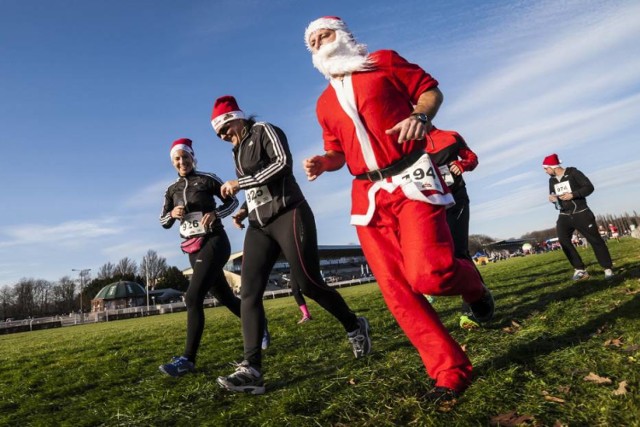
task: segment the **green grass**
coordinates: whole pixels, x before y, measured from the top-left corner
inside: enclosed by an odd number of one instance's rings
[[[640,241],[628,238],[609,244],[619,277],[607,282],[590,249],[580,250],[593,276],[590,280],[574,284],[570,279],[572,270],[561,252],[512,259],[481,267],[485,280],[493,290],[499,307],[495,321],[485,329],[470,332],[457,328],[459,298],[438,298],[434,305],[457,340],[464,345],[475,367],[476,379],[451,413],[439,413],[421,398],[430,385],[418,356],[387,310],[375,284],[340,290],[353,309],[369,318],[373,329],[374,352],[365,359],[355,360],[339,323],[313,303],[309,305],[315,320],[297,326],[300,313],[292,297],[265,302],[273,339],[264,361],[268,393],[262,396],[227,394],[216,385],[215,378],[232,370],[228,363],[241,358],[242,348],[239,321],[223,308],[207,309],[207,323],[199,356],[197,373],[177,380],[163,376],[156,367],[183,351],[186,315],[181,313],[0,336],[0,425],[137,426],[254,426],[294,426],[489,425],[493,417],[511,412],[536,419],[527,425],[578,425],[627,426],[640,425],[640,292]],[[612,379],[612,384],[598,384],[583,380],[590,372]],[[625,380],[629,391],[622,396],[611,393]],[[605,345],[608,340],[620,338],[621,346]],[[565,401],[554,403],[549,396]]]

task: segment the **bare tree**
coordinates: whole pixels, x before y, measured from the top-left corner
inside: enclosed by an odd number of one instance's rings
[[[168,268],[165,258],[159,256],[155,250],[148,250],[147,254],[143,258],[140,264],[140,274],[143,275],[148,282],[148,286],[152,289],[155,289],[158,281],[164,274]]]
[[[13,289],[8,285],[4,285],[0,290],[0,319],[5,320],[10,317],[12,317],[14,300]]]
[[[49,314],[52,310],[51,304],[52,300],[52,295],[51,291],[53,286],[51,282],[43,279],[34,279],[33,282],[33,290],[34,314],[39,316],[43,316]]]
[[[58,313],[70,313],[74,311],[75,283],[69,276],[63,276],[53,288],[53,293],[57,308]]]
[[[116,266],[114,271],[114,275],[121,276],[131,276],[135,277],[137,273],[138,269],[136,262],[127,257],[125,257],[118,262]]]
[[[108,262],[102,266],[98,269],[98,272],[96,278],[99,279],[108,279],[112,278],[115,274],[116,267],[113,263],[109,262]]]
[[[14,288],[14,293],[15,303],[16,317],[26,318],[34,315],[35,310],[34,293],[34,279],[21,278]]]
[[[485,245],[494,241],[494,239],[486,235],[478,235],[474,234],[469,236],[469,252],[472,256],[479,251],[483,251]]]

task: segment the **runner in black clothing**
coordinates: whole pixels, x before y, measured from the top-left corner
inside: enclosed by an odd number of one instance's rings
[[[436,163],[445,182],[451,191],[456,204],[446,210],[447,223],[454,243],[455,257],[473,261],[469,251],[469,237],[470,203],[463,176],[464,172],[474,171],[478,164],[477,155],[469,148],[466,142],[458,132],[438,129],[434,125],[426,136],[426,149],[434,163]],[[480,327],[479,323],[475,321],[467,305],[463,304],[462,312],[459,322],[460,327],[467,329],[474,329]],[[433,297],[428,296],[429,301],[433,304]],[[476,268],[478,274],[482,277],[480,271]]]
[[[572,243],[572,235],[576,229],[584,236],[591,245],[598,262],[604,270],[605,279],[613,278],[612,261],[607,245],[600,235],[594,214],[587,205],[586,197],[594,191],[594,186],[582,172],[573,167],[564,168],[560,166],[561,162],[556,154],[551,154],[543,159],[543,168],[550,177],[549,182],[549,201],[555,204],[556,208],[560,211],[556,225],[557,235],[562,248],[569,261],[575,269],[572,279],[577,280],[587,279],[589,275],[577,250]]]
[[[478,157],[468,146],[460,134],[454,131],[442,130],[432,127],[426,138],[426,150],[439,169],[455,200],[455,205],[447,209],[447,220],[454,243],[456,257],[472,260],[468,249],[470,212],[469,207],[469,199],[464,179],[461,174],[474,170],[478,164]]]
[[[170,153],[171,160],[179,175],[178,179],[167,188],[160,223],[165,228],[171,228],[177,219],[180,220],[180,234],[183,239],[182,250],[188,254],[193,273],[185,298],[187,309],[187,336],[185,350],[182,356],[173,358],[171,362],[160,366],[161,372],[174,377],[179,377],[194,370],[196,356],[204,327],[204,314],[203,303],[207,292],[211,290],[216,299],[239,318],[241,313],[240,299],[234,295],[224,275],[222,268],[229,258],[230,252],[230,244],[220,218],[227,216],[238,206],[238,200],[232,195],[223,197],[220,191],[223,182],[215,175],[195,171],[195,160],[191,140],[183,138],[173,142]],[[214,196],[222,200],[223,204],[217,208]],[[268,345],[268,332],[265,332],[263,346]]]
[[[244,344],[244,360],[231,375],[218,378],[218,383],[227,390],[262,394],[265,390],[261,370],[260,334],[264,310],[262,298],[271,271],[281,251],[291,266],[291,278],[300,286],[305,295],[313,299],[340,321],[347,333],[357,359],[371,352],[368,321],[363,317],[356,317],[338,292],[326,285],[320,273],[315,219],[292,173],[292,160],[285,134],[278,128],[268,123],[255,121],[252,117],[246,118],[233,97],[225,96],[217,100],[213,109],[212,124],[215,131],[220,138],[233,144],[233,151],[238,179],[226,182],[221,189],[222,195],[235,195],[240,189],[245,190],[246,202],[233,218],[237,228],[243,228],[243,220],[248,217],[249,225],[245,237],[241,279],[242,317]]]

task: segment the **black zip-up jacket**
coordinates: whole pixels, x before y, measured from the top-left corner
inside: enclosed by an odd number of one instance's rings
[[[556,194],[556,184],[565,182],[569,182],[573,199],[568,201],[558,200],[560,203],[560,214],[575,214],[589,209],[586,199],[594,190],[594,186],[586,176],[580,171],[573,167],[569,167],[564,170],[563,176],[558,179],[554,176],[549,178],[549,194]]]
[[[280,128],[265,122],[255,122],[241,142],[233,148],[237,176],[240,189],[245,190],[245,202],[242,207],[249,211],[248,217],[250,225],[257,227],[263,227],[280,214],[298,205],[305,200],[292,172],[292,158],[286,136]]]
[[[221,218],[228,216],[238,207],[239,203],[236,197],[234,196],[223,199],[220,190],[223,183],[217,175],[194,170],[184,177],[179,176],[177,180],[167,188],[164,198],[164,203],[160,218],[161,226],[167,229],[172,227],[176,219],[171,217],[170,213],[175,206],[185,206],[185,213],[199,212],[206,213],[215,212],[216,218],[208,230],[208,232],[223,228]],[[218,198],[223,202],[218,208],[214,196]]]

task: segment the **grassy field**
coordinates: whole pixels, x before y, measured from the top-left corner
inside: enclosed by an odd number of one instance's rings
[[[375,284],[340,290],[353,309],[371,320],[374,352],[365,359],[355,360],[340,324],[311,302],[313,321],[297,326],[299,312],[292,298],[266,301],[273,343],[265,356],[267,393],[262,396],[227,394],[216,385],[215,378],[232,370],[228,363],[241,358],[242,345],[238,320],[223,308],[207,309],[207,322],[195,374],[175,380],[162,375],[157,367],[183,350],[186,318],[184,313],[0,336],[0,425],[19,426],[176,426],[308,426],[394,426],[559,425],[640,426],[640,241],[627,238],[609,243],[618,277],[606,282],[590,248],[580,250],[593,276],[587,281],[573,283],[570,279],[572,270],[561,252],[512,259],[481,267],[485,280],[493,290],[499,307],[495,321],[482,330],[466,331],[457,328],[458,298],[439,298],[433,303],[456,338],[463,344],[475,366],[476,380],[450,413],[438,412],[420,397],[431,387],[419,358],[389,314]]]

